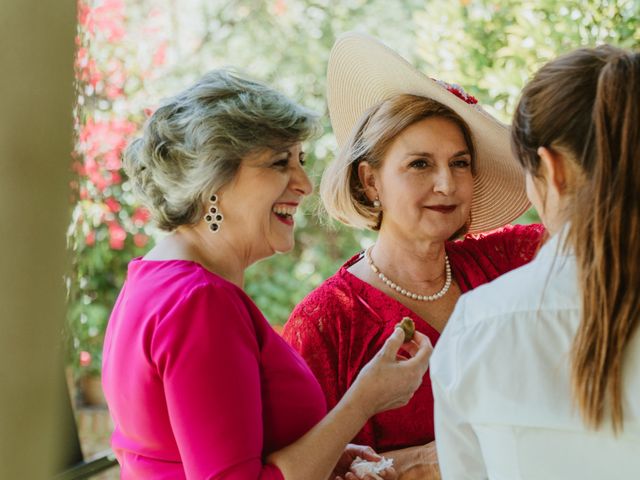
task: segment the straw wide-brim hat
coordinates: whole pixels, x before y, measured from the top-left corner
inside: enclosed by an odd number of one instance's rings
[[[524,173],[511,153],[508,127],[490,115],[477,104],[466,103],[476,99],[467,95],[457,86],[446,85],[422,74],[399,55],[381,42],[367,35],[356,33],[347,33],[338,38],[330,54],[328,65],[327,96],[330,119],[339,147],[343,146],[360,118],[368,109],[397,94],[411,94],[431,98],[447,106],[457,113],[470,127],[476,151],[476,157],[473,199],[471,209],[470,233],[489,231],[509,223],[525,212],[531,206],[526,196]],[[455,94],[448,89],[456,90]]]

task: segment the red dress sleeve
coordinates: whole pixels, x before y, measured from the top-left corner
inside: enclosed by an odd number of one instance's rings
[[[149,354],[163,382],[168,414],[187,478],[243,480],[251,479],[280,480],[284,477],[276,466],[262,463],[263,424],[261,401],[261,375],[259,361],[260,350],[249,314],[233,293],[210,285],[197,286],[174,308],[174,312],[161,320],[153,334]]]
[[[454,275],[463,293],[480,285],[491,281],[503,274],[521,266],[532,260],[540,247],[547,232],[542,224],[531,224],[529,225],[509,225],[488,233],[467,235],[464,239],[447,243],[447,250]]]
[[[366,311],[361,297],[353,292],[338,272],[309,294],[301,303],[296,306],[282,332],[283,338],[296,350],[300,353],[316,377],[323,391],[328,409],[334,408],[355,380],[361,369],[379,349],[393,329],[393,325],[386,325],[384,320],[375,312]],[[352,441],[356,443],[377,448],[375,427],[372,421],[368,421]]]
[[[504,273],[519,267],[529,262],[534,258],[540,247],[545,235],[546,231],[542,224],[532,224],[528,225],[512,225],[504,227],[494,234],[490,234],[486,236],[486,240],[491,247],[486,250],[489,254],[493,253],[504,262]]]
[[[284,327],[282,333],[283,338],[303,357],[320,384],[325,396],[328,411],[334,408],[346,391],[347,387],[340,363],[339,340],[339,334],[336,330],[336,323],[334,313],[330,306],[333,300],[324,294],[324,290],[316,290],[306,297],[304,301],[296,306]]]

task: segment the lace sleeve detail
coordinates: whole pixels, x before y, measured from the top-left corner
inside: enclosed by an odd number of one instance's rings
[[[542,224],[531,224],[529,225],[514,225],[506,229],[503,239],[504,250],[506,255],[509,270],[519,267],[531,261],[537,253],[543,241],[546,231]]]
[[[282,334],[283,338],[303,357],[320,384],[325,396],[328,410],[333,408],[344,394],[346,387],[339,380],[339,334],[338,330],[339,326],[336,318],[334,305],[335,300],[333,291],[329,292],[326,282],[306,297],[301,303],[296,306],[284,328]]]
[[[528,225],[509,225],[488,233],[469,235],[456,245],[484,264],[488,262],[495,271],[488,280],[494,278],[494,274],[499,275],[507,272],[526,264],[534,258],[544,238],[546,230],[542,224],[532,224]]]

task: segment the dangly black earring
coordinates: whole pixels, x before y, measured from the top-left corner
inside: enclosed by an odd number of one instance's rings
[[[218,198],[216,194],[212,194],[209,199],[210,205],[207,212],[204,217],[204,220],[209,224],[209,228],[212,232],[217,233],[220,229],[220,224],[224,219],[217,206]]]

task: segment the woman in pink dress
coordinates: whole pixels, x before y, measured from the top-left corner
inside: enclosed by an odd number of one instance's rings
[[[346,225],[377,231],[375,243],[346,262],[337,273],[314,290],[296,307],[283,331],[284,338],[304,357],[322,386],[329,407],[337,405],[401,318],[412,317],[418,330],[436,343],[460,295],[530,261],[538,248],[544,231],[543,226],[504,226],[528,209],[523,173],[510,152],[508,129],[480,108],[476,100],[460,88],[424,77],[394,52],[370,37],[349,33],[338,40],[330,56],[328,75],[328,98],[331,120],[340,148],[339,156],[324,172],[321,187],[322,200],[329,214]],[[434,439],[433,396],[428,376],[407,406],[373,416],[353,440],[365,443],[393,458],[398,472],[406,478],[438,478]]]
[[[164,103],[151,117],[142,136],[131,143],[125,154],[125,167],[135,190],[150,210],[157,225],[168,233],[145,257],[131,260],[126,280],[110,318],[104,344],[103,384],[114,426],[112,445],[121,465],[122,479],[326,479],[333,475],[346,475],[356,455],[372,461],[379,459],[371,449],[348,444],[370,415],[405,404],[422,381],[431,351],[429,340],[421,334],[403,345],[404,335],[399,328],[385,338],[383,346],[349,391],[328,413],[319,384],[300,356],[270,326],[242,289],[244,270],[255,261],[293,248],[294,215],[300,201],[313,190],[304,169],[304,154],[299,143],[315,129],[315,116],[274,90],[225,70],[212,71],[190,88]],[[392,468],[381,473],[387,479],[396,477]]]

